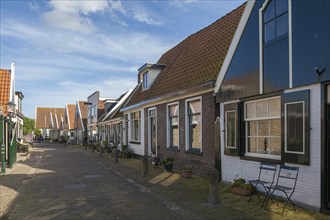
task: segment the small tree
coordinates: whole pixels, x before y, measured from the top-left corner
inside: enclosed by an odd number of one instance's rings
[[[36,137],[41,136],[41,132],[40,129],[35,128],[34,131],[35,138]]]
[[[31,134],[35,129],[35,120],[27,117],[25,117],[23,123],[24,123],[23,126],[23,135]]]

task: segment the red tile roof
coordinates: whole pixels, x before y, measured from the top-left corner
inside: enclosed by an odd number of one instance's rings
[[[6,70],[0,69],[0,104],[3,108],[3,114],[6,115],[7,113],[7,103],[9,102],[10,92],[11,70]]]
[[[68,125],[66,125],[66,128],[70,130],[73,129],[74,129],[74,120],[76,108],[76,104],[67,104],[66,109],[67,107],[67,115]]]
[[[82,129],[83,126],[85,130],[87,127],[87,118],[88,108],[86,104],[85,106],[85,101],[78,101],[78,106],[80,110],[82,119],[82,123],[84,124],[81,124],[81,120],[79,118],[78,124],[78,128],[81,129]]]
[[[48,129],[60,129],[61,117],[61,116],[64,117],[65,108],[57,108],[41,107],[37,107],[36,110],[36,128],[41,129],[45,128]],[[54,125],[54,127],[52,127],[52,126],[52,121]],[[58,126],[57,127],[56,121],[58,122]]]
[[[148,90],[142,91],[141,86],[136,90],[127,106],[136,104],[142,101],[169,94],[208,82],[215,82],[224,60],[237,27],[245,7],[245,3],[239,7],[207,27],[188,37],[180,43],[162,55],[157,63],[167,65],[161,71],[153,83]]]

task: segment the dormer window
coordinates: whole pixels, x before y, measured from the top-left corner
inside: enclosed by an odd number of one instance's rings
[[[269,1],[268,5],[264,11],[263,17],[264,31],[264,42],[266,43],[276,39],[287,34],[288,34],[288,3],[287,1],[279,0],[273,0]]]
[[[145,63],[138,71],[138,83],[141,83],[142,81],[142,90],[146,90],[149,89],[152,84],[157,77],[160,72],[165,66],[166,65],[160,64],[155,64]]]
[[[149,75],[149,71],[148,71],[144,73],[143,74],[143,89],[145,89],[149,87],[150,85]]]

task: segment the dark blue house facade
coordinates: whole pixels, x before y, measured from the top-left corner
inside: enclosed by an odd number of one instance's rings
[[[217,80],[215,88],[216,100],[219,105],[220,128],[221,134],[219,158],[222,180],[227,181],[232,181],[236,175],[249,179],[253,179],[258,169],[259,162],[263,161],[294,166],[298,166],[300,170],[296,191],[293,196],[293,200],[302,205],[330,213],[330,207],[330,1],[326,0],[313,1],[309,0],[249,0]]]

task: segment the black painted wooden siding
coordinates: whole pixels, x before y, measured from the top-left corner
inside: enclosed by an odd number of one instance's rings
[[[296,87],[330,80],[330,0],[308,1],[292,0],[292,24],[293,80],[293,87]],[[217,95],[217,102],[223,102],[253,96],[259,94],[259,11],[264,1],[256,1],[254,7],[229,67],[224,80]],[[289,67],[288,54],[284,53],[287,48],[279,43],[277,48],[272,48],[273,53],[280,53],[273,56],[268,56],[264,63],[271,63],[269,70],[264,69],[264,94],[289,88]],[[315,67],[318,67],[320,71],[325,68],[324,72],[320,77],[316,74]],[[287,41],[282,43],[288,45]],[[281,60],[273,63],[277,59]]]
[[[217,101],[225,101],[237,99],[237,98],[251,96],[259,94],[259,18],[259,9],[262,5],[264,1],[256,1],[255,5],[237,48],[227,72],[219,93],[217,97]]]
[[[292,33],[293,65],[293,87],[315,83],[323,81],[330,80],[330,5],[330,0],[304,1],[300,1],[296,0],[292,2]],[[327,68],[321,77],[316,74],[315,67],[318,67],[321,71],[323,68]]]

